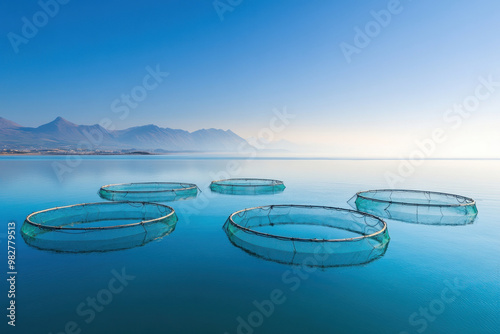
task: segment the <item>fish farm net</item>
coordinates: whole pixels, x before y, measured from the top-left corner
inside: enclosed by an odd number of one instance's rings
[[[45,250],[64,252],[99,252],[124,249],[140,246],[169,234],[175,229],[177,217],[173,208],[164,205],[151,203],[125,202],[104,202],[100,203],[87,203],[49,209],[30,214],[26,219],[21,229],[22,236],[28,245]]]
[[[348,266],[365,264],[379,258],[385,253],[390,239],[387,228],[386,223],[378,217],[352,210],[320,206],[292,205],[272,205],[247,209],[233,213],[227,220],[223,227],[231,243],[235,246],[254,256],[267,260],[285,264],[313,267],[325,267]]]
[[[470,198],[458,195],[436,192],[412,190],[400,190],[385,189],[381,190],[374,190],[359,192],[348,202],[352,207],[359,211],[369,213],[380,217],[397,220],[405,222],[434,225],[464,225],[473,223],[476,217],[478,212],[475,201]]]
[[[250,195],[273,194],[283,192],[285,188],[284,182],[278,180],[266,179],[244,178],[234,178],[223,180],[213,181],[210,186],[211,190],[218,193],[236,195]]]
[[[164,202],[190,199],[195,198],[198,194],[199,189],[195,184],[170,182],[147,182],[145,183],[134,183],[114,184],[102,186],[99,191],[99,194],[101,198],[112,201],[125,201],[148,202]]]

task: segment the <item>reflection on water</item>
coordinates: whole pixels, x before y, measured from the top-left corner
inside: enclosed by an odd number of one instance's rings
[[[332,244],[317,246],[316,251],[312,253],[296,252],[261,246],[251,243],[239,238],[235,235],[228,234],[228,239],[234,246],[255,257],[265,260],[288,265],[324,268],[335,267],[354,266],[367,264],[383,257],[387,250],[389,243],[389,238],[382,243],[375,245],[371,244],[369,240],[363,239],[355,243],[338,245]],[[272,239],[267,242],[272,243]]]
[[[155,240],[161,239],[172,233],[175,229],[175,224],[171,226],[164,225],[161,229],[157,229],[154,233],[142,231],[142,233],[137,234],[114,236],[110,233],[104,233],[100,232],[98,238],[94,237],[90,237],[91,241],[87,240],[63,240],[58,234],[63,233],[67,234],[72,232],[60,232],[53,231],[48,233],[56,234],[46,238],[33,237],[25,233],[21,233],[23,239],[28,245],[39,250],[47,251],[51,251],[63,253],[80,253],[103,252],[115,251],[129,249],[143,246]],[[88,234],[99,233],[97,232],[83,232]]]

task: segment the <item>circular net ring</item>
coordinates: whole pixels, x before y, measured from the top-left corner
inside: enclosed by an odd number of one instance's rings
[[[115,250],[136,247],[169,234],[174,230],[178,219],[173,208],[162,204],[139,202],[101,202],[99,203],[86,203],[53,208],[35,212],[27,216],[21,228],[21,235],[28,245],[41,249],[64,252],[86,252]]]
[[[234,178],[230,179],[227,179],[212,181],[209,188],[214,192],[223,194],[240,195],[253,195],[274,194],[282,192],[286,188],[283,181],[270,179],[248,178]]]
[[[231,243],[235,246],[254,256],[267,260],[286,264],[322,267],[360,265],[370,262],[380,257],[385,253],[390,239],[385,221],[370,214],[358,212],[353,210],[321,206],[299,205],[272,205],[261,207],[256,207],[237,211],[230,215],[223,227]],[[290,234],[266,233],[259,228],[283,225],[284,226],[295,225],[302,225],[328,227],[350,232],[357,236],[347,238],[329,239],[320,236],[307,238],[296,237]]]
[[[358,192],[349,200],[349,204],[356,210],[382,217],[406,222],[435,225],[463,225],[473,223],[478,212],[475,200],[464,196],[446,193],[429,191],[394,189],[381,189],[379,190],[371,190]]]
[[[196,184],[177,182],[145,182],[141,183],[126,183],[105,185],[101,187],[98,193],[101,198],[112,201],[128,201],[151,202],[164,202],[189,199],[194,198],[198,195],[199,188]]]

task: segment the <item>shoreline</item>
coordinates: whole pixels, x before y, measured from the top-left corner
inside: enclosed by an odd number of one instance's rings
[[[100,153],[96,152],[90,153],[66,152],[10,152],[4,153],[6,152],[0,152],[0,156],[65,156],[72,155],[85,156],[108,155],[162,155],[173,154],[171,153],[157,153],[143,152],[137,151],[139,152],[128,152],[124,153],[116,152],[104,152]]]
[[[184,151],[160,152],[133,151],[131,152],[89,152],[84,153],[72,152],[52,152],[0,152],[0,157],[33,156],[168,156],[183,155],[195,158],[204,156],[209,158],[238,159],[245,159],[266,160],[270,159],[285,160],[335,160],[384,161],[407,161],[403,158],[387,157],[343,157],[321,156],[293,155],[271,155],[253,156],[249,157],[245,155],[237,155],[237,152],[218,152]],[[428,158],[424,161],[499,161],[500,157],[496,158],[467,158],[451,157],[449,158],[439,157],[437,158]]]

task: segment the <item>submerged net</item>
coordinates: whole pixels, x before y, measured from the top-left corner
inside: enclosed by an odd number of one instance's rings
[[[380,217],[413,223],[437,225],[464,225],[473,223],[477,215],[478,211],[474,200],[463,196],[436,192],[409,190],[395,190],[386,189],[382,190],[374,190],[359,192],[348,202],[352,207],[359,211],[369,213]]]
[[[385,222],[375,216],[346,209],[317,206],[289,205],[272,205],[243,210],[232,214],[224,225],[224,229],[231,243],[248,253],[263,259],[286,264],[316,267],[350,266],[368,263],[380,257],[385,253],[390,239]],[[325,237],[327,229],[333,229],[348,237],[334,239]],[[277,228],[283,230],[278,235],[272,231]],[[301,237],[293,236],[300,233]]]
[[[175,229],[177,217],[173,209],[165,205],[149,203],[123,202],[97,203],[81,204],[54,208],[33,213],[27,217],[21,229],[21,233],[27,244],[40,249],[64,252],[88,252],[117,250],[141,246],[151,241],[168,235]]]
[[[278,180],[266,179],[244,178],[236,178],[232,179],[213,181],[210,186],[212,191],[224,194],[241,195],[250,195],[273,194],[283,192],[285,188],[284,182]]]
[[[102,198],[113,201],[126,201],[149,202],[163,202],[192,199],[197,196],[199,188],[194,184],[170,182],[147,182],[145,183],[131,183],[106,185],[100,188],[99,194]]]

